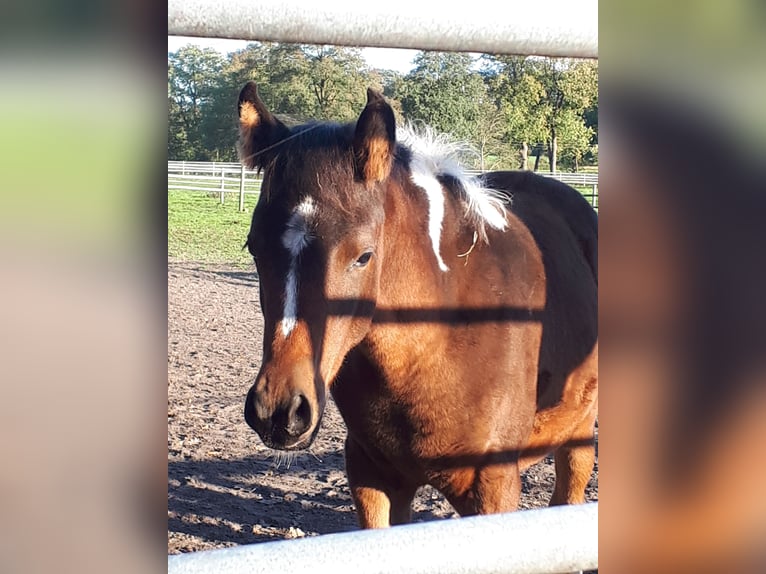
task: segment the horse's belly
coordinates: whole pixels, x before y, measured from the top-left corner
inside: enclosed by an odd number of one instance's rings
[[[414,380],[407,382],[411,392],[405,394],[394,394],[383,379],[370,377],[371,373],[363,369],[354,376],[346,375],[333,389],[333,394],[351,436],[382,464],[391,465],[420,483],[431,482],[432,476],[461,467],[471,467],[490,462],[513,462],[527,444],[535,416],[535,372],[527,373],[528,382],[523,385],[503,385],[503,381],[479,380],[471,381],[468,389],[464,382],[444,380],[453,392],[438,392],[430,388],[427,382]]]

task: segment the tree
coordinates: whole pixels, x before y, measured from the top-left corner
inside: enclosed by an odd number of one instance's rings
[[[239,91],[249,81],[255,81],[258,85],[261,96],[275,113],[279,113],[288,124],[302,121],[310,117],[311,96],[305,84],[305,61],[299,47],[287,44],[250,43],[245,49],[230,54],[214,88],[214,94],[201,119],[204,146],[214,158],[225,161],[236,161],[236,141],[238,136],[237,105]]]
[[[528,154],[536,152],[535,170],[542,150],[547,150],[550,168],[555,170],[560,157],[561,164],[578,168],[581,163],[597,160],[598,99],[597,94],[597,66],[594,62],[515,56],[484,56],[480,73],[469,55],[456,53],[419,52],[414,62],[415,68],[404,77],[390,70],[368,70],[358,48],[268,43],[251,43],[244,49],[224,57],[212,50],[188,46],[168,55],[168,154],[175,160],[236,160],[237,116],[236,104],[239,91],[250,79],[257,82],[262,99],[289,126],[315,118],[353,122],[365,104],[366,87],[381,89],[391,102],[398,119],[403,116],[473,145],[478,151],[477,167],[484,169],[499,167],[529,168]]]
[[[371,83],[380,88],[380,82],[371,77],[359,50],[352,48],[272,43],[268,44],[251,44],[244,50],[232,54],[226,83],[236,87],[238,91],[248,80],[254,80],[259,86],[260,95],[273,112],[283,117],[289,123],[297,123],[312,119],[350,120],[365,104],[365,88]]]
[[[397,83],[401,81],[404,75],[394,70],[382,69],[371,69],[370,74],[371,78],[378,84],[380,85],[385,96],[389,98],[394,98]]]
[[[205,107],[209,105],[216,91],[217,82],[226,61],[218,52],[209,48],[203,49],[190,45],[168,54],[168,78],[169,130],[168,145],[169,157],[183,159],[210,160],[210,155],[205,146],[205,139],[201,121]]]
[[[545,91],[540,81],[532,72],[532,62],[527,56],[485,56],[483,72],[486,78],[489,91],[493,96],[504,119],[504,131],[503,140],[506,152],[503,156],[507,163],[522,169],[528,169],[528,158],[531,148],[536,149],[538,143],[545,139],[545,125],[540,112],[540,107],[545,97]]]
[[[440,132],[448,133],[458,139],[472,141],[475,134],[475,125],[481,113],[482,102],[486,99],[486,89],[481,76],[470,69],[472,64],[472,58],[465,54],[453,53],[421,52],[414,58],[415,68],[397,83],[394,90],[394,96],[400,100],[405,117],[413,121],[420,121]]]
[[[527,169],[530,149],[537,153],[535,169],[539,166],[540,152],[544,147],[547,152],[550,169],[556,171],[559,154],[567,162],[576,167],[585,156],[592,151],[597,126],[586,124],[586,113],[594,108],[597,115],[597,68],[595,63],[589,61],[513,56],[485,56],[484,61],[484,72],[490,90],[504,114],[506,122],[505,140],[511,149],[520,149],[520,168]]]
[[[502,139],[505,129],[505,119],[502,112],[492,100],[486,95],[479,104],[479,113],[472,136],[479,153],[480,163],[479,168],[483,171],[494,168],[498,162],[502,163],[504,159],[502,151],[504,146]],[[490,154],[496,158],[496,162],[491,166],[486,165]]]
[[[565,59],[540,58],[536,61],[535,72],[545,90],[546,97],[541,107],[542,117],[547,129],[547,145],[551,171],[556,171],[558,150],[561,137],[572,145],[580,146],[584,137],[584,112],[597,98],[597,66],[594,62]]]
[[[303,50],[307,63],[306,81],[314,98],[314,118],[349,121],[355,118],[366,103],[366,88],[372,83],[360,49],[329,46],[304,46]],[[375,85],[378,90],[382,89],[382,85]]]
[[[577,171],[584,156],[591,149],[591,140],[593,136],[593,130],[585,124],[582,117],[577,115],[568,109],[567,111],[563,112],[559,119],[559,141],[561,152],[562,163],[565,163],[567,168]]]

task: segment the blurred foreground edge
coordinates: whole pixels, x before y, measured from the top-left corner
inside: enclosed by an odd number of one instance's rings
[[[636,86],[601,84],[600,259],[600,378],[604,382],[600,413],[600,569],[604,572],[766,572],[766,459],[766,304],[766,201],[762,162],[755,161],[758,151],[744,145],[718,115],[692,101]]]

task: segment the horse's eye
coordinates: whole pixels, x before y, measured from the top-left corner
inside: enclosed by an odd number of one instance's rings
[[[364,253],[355,261],[354,266],[359,268],[364,267],[368,264],[372,256],[372,251],[368,251]]]

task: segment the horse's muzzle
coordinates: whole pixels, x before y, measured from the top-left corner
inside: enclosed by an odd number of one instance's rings
[[[301,393],[295,393],[286,400],[269,409],[256,391],[254,385],[248,393],[245,403],[244,414],[246,422],[260,437],[267,447],[282,450],[297,450],[308,447],[314,439],[316,429],[312,429],[314,419],[311,403],[307,397]]]

